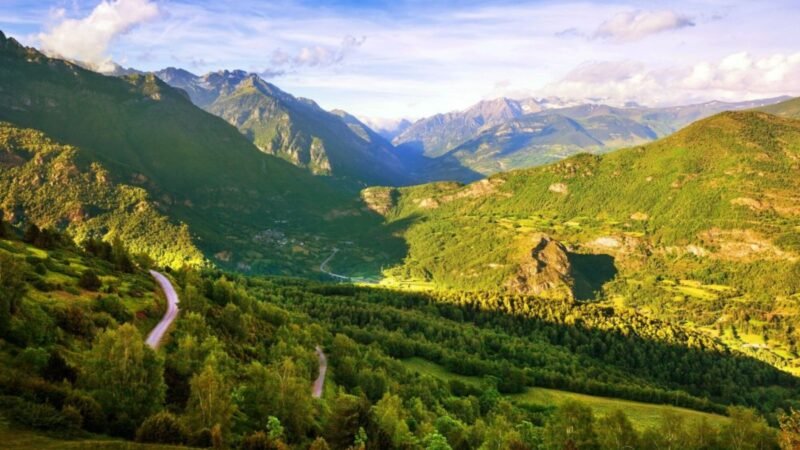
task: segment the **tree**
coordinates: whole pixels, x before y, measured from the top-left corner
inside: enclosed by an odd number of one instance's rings
[[[246,381],[241,393],[240,409],[247,416],[248,426],[254,429],[265,429],[270,425],[267,421],[269,416],[276,416],[284,428],[287,441],[292,442],[302,440],[307,434],[313,425],[315,417],[315,408],[308,380],[299,367],[288,357],[280,362],[269,366],[264,366],[259,363],[253,363],[247,368]]]
[[[102,282],[95,272],[90,269],[86,269],[81,275],[78,281],[78,285],[82,288],[91,291],[95,291],[99,290],[102,285]]]
[[[638,436],[630,421],[624,412],[620,410],[615,411],[600,419],[598,425],[598,441],[601,447],[605,449],[613,449],[638,448]]]
[[[780,429],[780,435],[779,442],[782,449],[787,450],[792,450],[800,448],[800,411],[792,409],[788,414],[783,414],[779,417]]]
[[[377,439],[379,448],[401,448],[415,443],[415,438],[411,432],[406,421],[405,412],[401,398],[397,395],[386,393],[381,400],[372,407],[372,421],[375,426],[377,433],[374,439]]]
[[[774,432],[768,425],[765,420],[754,411],[743,407],[734,406],[728,408],[729,423],[724,426],[721,431],[720,438],[723,447],[727,449],[736,450],[740,450],[761,449],[774,447],[776,442],[776,437]]]
[[[576,401],[568,401],[561,405],[545,427],[544,435],[545,447],[552,450],[573,449],[598,449],[596,433],[594,427],[594,417],[591,407]]]
[[[347,448],[353,444],[359,431],[368,425],[370,403],[363,397],[358,397],[339,392],[333,402],[332,410],[329,417],[325,435],[327,441],[335,448]]]
[[[25,229],[23,236],[23,241],[29,244],[34,244],[39,238],[41,231],[37,225],[30,223]]]
[[[446,438],[437,432],[433,432],[425,437],[425,446],[426,450],[452,450],[452,448],[449,444]]]
[[[215,362],[212,358],[205,366],[201,372],[192,377],[190,384],[190,395],[186,413],[187,421],[191,429],[212,429],[218,425],[223,436],[228,432],[235,409],[231,397],[232,386],[219,372],[215,366]]]
[[[131,257],[120,238],[117,235],[113,240],[111,253],[112,261],[118,270],[132,274],[135,268]]]
[[[187,440],[188,434],[186,429],[174,415],[166,411],[162,411],[146,419],[138,429],[136,435],[136,440],[143,443],[184,444]]]
[[[321,437],[317,437],[312,443],[309,447],[309,450],[330,450],[330,447],[325,439]]]
[[[11,319],[18,309],[23,296],[26,291],[26,284],[24,278],[24,265],[13,256],[4,252],[0,252],[0,337],[7,337],[10,325]]]
[[[115,433],[130,436],[139,424],[147,417],[158,411],[163,404],[166,389],[163,379],[163,362],[153,350],[145,345],[141,335],[133,325],[125,324],[116,329],[106,330],[97,337],[86,358],[79,383],[88,390],[101,405],[111,419]]]
[[[0,238],[6,239],[11,237],[11,233],[8,225],[4,219],[5,215],[4,211],[0,208]]]
[[[273,416],[269,416],[267,421],[267,425],[268,437],[272,440],[278,440],[283,438],[284,433],[284,429],[280,421],[277,417]]]

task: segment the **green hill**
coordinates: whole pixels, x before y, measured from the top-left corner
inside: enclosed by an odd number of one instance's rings
[[[581,155],[548,166],[499,174],[470,185],[441,183],[401,189],[371,188],[361,194],[374,210],[385,214],[389,223],[407,223],[405,234],[410,250],[403,264],[387,272],[390,282],[424,282],[439,287],[563,293],[566,286],[577,299],[599,298],[648,310],[654,314],[704,330],[788,370],[799,369],[794,328],[784,328],[788,323],[800,325],[800,315],[792,305],[800,294],[800,242],[797,238],[800,227],[800,179],[798,175],[800,151],[800,122],[754,112],[723,113],[698,122],[673,135],[649,145],[622,150],[601,156]]]
[[[185,223],[195,245],[215,263],[246,270],[275,273],[312,273],[335,245],[345,246],[340,257],[356,270],[366,262],[359,255],[367,255],[375,264],[402,249],[399,242],[389,236],[375,234],[379,220],[361,209],[354,193],[330,180],[312,176],[306,171],[275,157],[263,154],[232,126],[193,105],[183,92],[170,87],[153,75],[134,75],[123,78],[103,76],[64,61],[49,58],[0,35],[0,119],[20,127],[40,130],[54,141],[76,147],[75,161],[81,168],[98,162],[107,172],[111,182],[143,189],[158,213],[168,218],[174,226]],[[143,226],[137,229],[140,238],[157,230]],[[152,241],[167,242],[167,236],[160,236]],[[16,220],[26,220],[23,210]],[[68,225],[49,222],[41,225]],[[61,197],[49,200],[60,203]]]
[[[24,221],[42,226],[64,227],[79,243],[91,238],[123,239],[130,251],[147,253],[160,264],[178,267],[185,264],[201,265],[204,258],[195,245],[187,227],[174,224],[160,212],[157,205],[143,188],[112,181],[109,173],[99,162],[83,165],[78,162],[79,151],[73,147],[56,144],[37,131],[19,128],[7,123],[0,123],[0,210],[6,211],[7,219],[13,222]]]
[[[800,98],[795,98],[779,103],[759,108],[758,110],[783,117],[792,118],[796,119],[800,118]]]
[[[262,278],[205,270],[163,271],[180,295],[180,316],[157,351],[145,346],[144,338],[164,313],[164,297],[147,272],[148,262],[96,242],[81,250],[57,232],[20,238],[6,224],[0,223],[0,433],[7,448],[163,448],[133,445],[130,440],[208,448],[215,442],[235,448],[253,448],[249,443],[286,442],[293,448],[306,449],[315,438],[325,439],[334,448],[348,448],[362,429],[379,448],[418,448],[436,429],[454,444],[471,435],[469,449],[491,440],[532,442],[561,411],[563,401],[576,398],[596,408],[599,420],[624,407],[643,433],[667,425],[673,416],[686,419],[686,425],[673,425],[673,433],[726,437],[734,431],[728,425],[763,424],[756,412],[725,408],[733,404],[750,405],[770,418],[774,409],[796,403],[800,390],[796,379],[752,358],[748,358],[703,335],[629,311],[603,306],[540,302],[521,296],[498,297],[486,292],[465,297],[459,293],[420,294],[282,278]],[[324,348],[329,363],[323,396],[313,399],[311,387],[320,367],[314,346]],[[437,372],[406,364],[407,359],[431,361]],[[715,426],[695,430],[697,417],[706,417]],[[501,430],[500,438],[485,430]]]

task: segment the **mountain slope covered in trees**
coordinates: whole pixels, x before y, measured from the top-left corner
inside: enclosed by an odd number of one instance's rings
[[[108,182],[144,190],[157,213],[168,218],[175,228],[185,223],[194,245],[216,264],[252,271],[278,273],[312,273],[334,246],[344,246],[339,257],[344,262],[351,255],[354,268],[364,264],[363,254],[375,262],[402,251],[402,244],[380,229],[378,217],[361,207],[354,192],[330,179],[315,177],[304,170],[258,150],[239,132],[224,121],[194,106],[184,93],[165,84],[153,75],[134,75],[122,78],[103,76],[64,61],[48,58],[35,50],[22,47],[14,40],[0,35],[0,120],[25,128],[40,130],[54,142],[75,147],[75,163],[82,172],[97,162],[107,173]],[[143,223],[134,230],[140,243],[147,234],[153,234],[153,243],[170,240],[159,231]],[[45,226],[69,227],[81,214],[64,217],[49,216]],[[15,212],[17,221],[27,221],[25,209]],[[55,192],[52,203],[67,202],[66,198]],[[108,206],[122,213],[122,204]],[[75,209],[80,205],[60,206]]]
[[[386,215],[388,222],[406,222],[409,251],[404,264],[386,273],[397,280],[417,281],[460,289],[496,289],[523,292],[558,292],[560,297],[603,298],[650,310],[657,316],[687,322],[790,370],[798,370],[797,327],[800,317],[793,305],[800,290],[800,246],[796,236],[800,222],[800,176],[800,123],[753,111],[715,115],[658,142],[598,156],[580,155],[544,167],[500,174],[467,186],[447,182],[402,189],[369,188],[362,195],[375,210]]]
[[[429,160],[399,152],[386,140],[353,117],[340,111],[327,112],[311,100],[292,96],[260,78],[257,74],[240,71],[223,71],[197,76],[180,69],[169,68],[155,73],[170,85],[186,90],[194,103],[234,125],[263,152],[280,157],[315,174],[341,177],[372,185],[405,185],[440,179],[431,169],[451,160],[445,159],[430,167],[424,165]],[[470,179],[470,171],[463,170],[460,178]],[[460,167],[457,162],[453,164],[454,171]]]
[[[144,442],[242,448],[427,448],[434,439],[454,448],[478,448],[489,443],[505,449],[563,445],[564,422],[589,414],[584,428],[591,443],[626,435],[637,449],[662,445],[658,427],[670,426],[684,439],[735,439],[774,445],[775,435],[755,410],[725,405],[750,405],[774,421],[775,408],[794,405],[800,396],[797,379],[699,334],[622,309],[540,301],[522,296],[402,293],[368,287],[324,284],[295,279],[259,278],[186,268],[168,273],[181,298],[181,314],[162,349],[155,351],[144,345],[144,337],[163,313],[164,300],[147,271],[149,261],[132,259],[125,250],[92,240],[77,248],[66,236],[51,232],[46,239],[26,229],[23,239],[5,223],[0,223],[0,355],[0,411],[9,421],[0,424],[0,434],[7,435],[7,427],[47,431],[50,435],[83,439],[105,434]],[[584,404],[557,405],[519,400],[507,395],[526,391],[531,385],[686,407],[732,417],[688,415],[677,409],[655,424],[634,422],[622,413],[604,414],[596,419]],[[403,360],[419,356],[481,383],[448,381],[409,369]],[[324,346],[330,366],[323,397],[314,400],[311,388],[318,366],[314,346]],[[593,424],[613,417],[635,432]]]

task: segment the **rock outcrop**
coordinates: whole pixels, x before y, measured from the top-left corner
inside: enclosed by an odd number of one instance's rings
[[[572,268],[568,257],[567,250],[564,245],[552,239],[548,236],[540,233],[533,237],[533,248],[526,255],[524,260],[520,264],[517,273],[506,283],[506,287],[515,292],[546,298],[574,300],[575,296],[573,291],[574,281],[571,274]]]

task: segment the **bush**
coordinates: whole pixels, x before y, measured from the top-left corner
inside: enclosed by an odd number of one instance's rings
[[[192,447],[206,448],[211,447],[212,443],[212,437],[211,432],[208,428],[204,428],[190,434],[188,441],[188,445]]]
[[[6,415],[11,419],[18,424],[24,426],[40,430],[55,431],[76,431],[75,425],[79,423],[79,416],[74,416],[77,412],[71,409],[67,413],[69,417],[48,403],[41,404],[29,402],[17,397],[7,397],[0,397],[0,408],[14,413]]]
[[[111,296],[104,296],[97,299],[93,306],[94,311],[109,313],[108,314],[120,323],[130,322],[133,318],[133,314],[128,310],[117,296],[109,295]]]
[[[85,270],[79,278],[78,285],[82,288],[91,291],[95,291],[99,290],[102,285],[102,282],[94,271],[90,269]]]
[[[162,411],[146,419],[139,428],[136,434],[136,441],[145,443],[182,444],[187,443],[188,437],[188,433],[186,429],[174,415],[166,411]]]
[[[50,356],[47,350],[37,347],[29,347],[20,352],[16,357],[15,360],[16,365],[21,369],[25,370],[29,373],[36,374],[40,374],[47,365]]]
[[[83,426],[86,430],[99,433],[105,431],[106,423],[105,415],[100,405],[95,399],[88,395],[81,392],[73,392],[67,398],[64,403],[64,408],[71,408],[79,412],[83,420]]]

